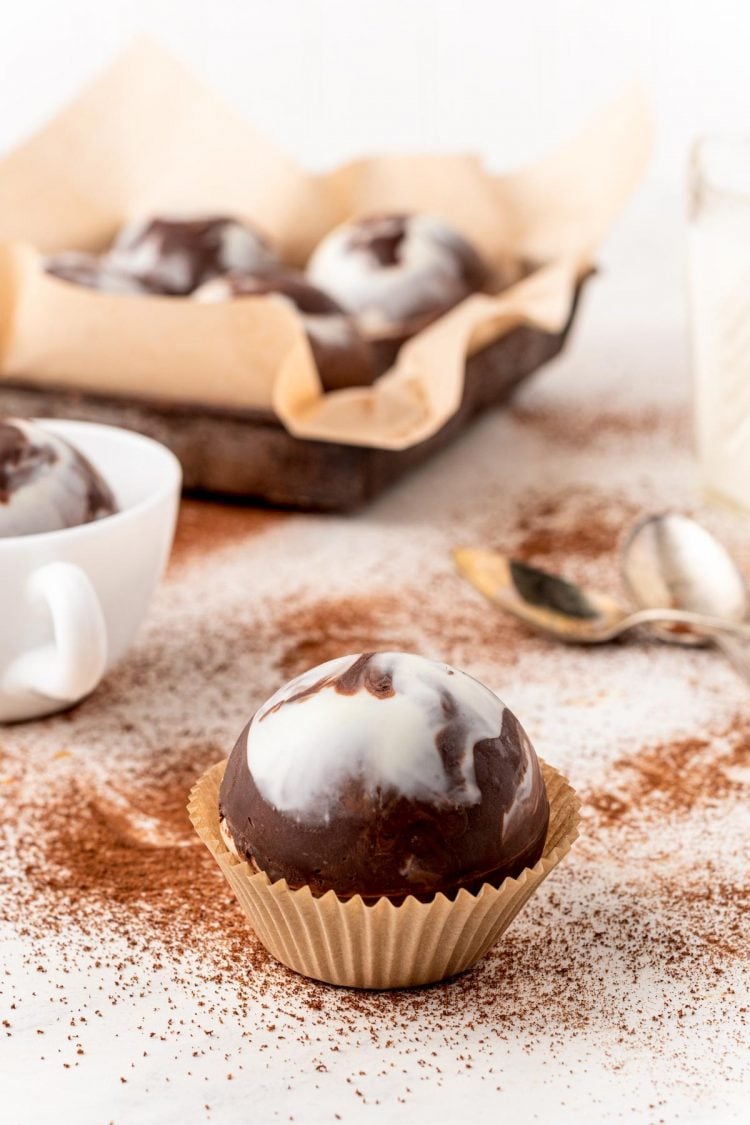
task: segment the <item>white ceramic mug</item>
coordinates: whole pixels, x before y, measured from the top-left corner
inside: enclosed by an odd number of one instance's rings
[[[71,442],[97,468],[112,489],[119,509],[116,514],[87,524],[53,532],[0,539],[0,723],[35,718],[63,709],[84,698],[95,688],[107,670],[123,655],[145,616],[155,588],[166,566],[173,538],[181,485],[181,467],[173,454],[153,440],[120,428],[84,422],[43,420],[41,425]]]

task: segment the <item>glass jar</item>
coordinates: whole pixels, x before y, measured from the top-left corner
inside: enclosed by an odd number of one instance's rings
[[[689,284],[697,449],[703,483],[709,496],[750,512],[750,140],[708,137],[696,142],[692,153],[689,190]]]

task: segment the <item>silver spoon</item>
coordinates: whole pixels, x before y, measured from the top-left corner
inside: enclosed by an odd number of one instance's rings
[[[666,605],[678,609],[715,616],[741,623],[747,619],[750,601],[745,580],[730,555],[719,541],[696,521],[677,513],[663,513],[646,518],[633,529],[623,546],[621,561],[624,582],[635,603],[644,608]],[[750,648],[737,636],[716,633],[712,640],[750,682]],[[689,632],[678,631],[666,624],[659,624],[652,629],[660,638],[673,643],[694,645],[704,643],[706,639]]]
[[[594,644],[607,642],[630,630],[643,625],[668,624],[683,630],[705,635],[718,636],[729,633],[750,641],[750,625],[712,615],[672,608],[646,608],[631,612],[610,596],[577,586],[557,576],[493,551],[463,548],[453,552],[458,571],[490,600],[538,630],[569,643]]]

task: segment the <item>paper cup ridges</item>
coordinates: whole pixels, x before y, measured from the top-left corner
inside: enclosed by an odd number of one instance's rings
[[[409,897],[398,907],[385,898],[367,907],[359,896],[343,902],[332,891],[316,899],[307,888],[292,891],[284,880],[272,884],[264,873],[255,871],[228,851],[219,834],[219,790],[226,763],[222,762],[207,770],[192,790],[187,811],[198,834],[216,860],[263,945],[278,960],[298,973],[333,984],[353,987],[385,989],[427,984],[460,973],[478,961],[497,941],[538,886],[567,853],[578,835],[581,801],[563,776],[545,763],[541,763],[550,804],[550,825],[543,855],[534,867],[525,869],[518,878],[505,880],[498,889],[486,883],[476,896],[462,889],[453,901],[440,894],[426,904]]]

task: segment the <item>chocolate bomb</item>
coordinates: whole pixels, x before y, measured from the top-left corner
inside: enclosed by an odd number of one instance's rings
[[[392,341],[396,346],[446,312],[472,293],[481,290],[490,278],[489,268],[475,249],[461,234],[439,219],[424,215],[395,214],[368,217],[338,227],[322,240],[309,261],[307,272],[312,283],[330,293],[345,310],[356,317],[361,331],[370,339]]]
[[[140,295],[150,292],[148,285],[114,265],[107,257],[81,251],[66,251],[47,257],[44,261],[45,271],[61,280],[102,292],[121,295]]]
[[[278,259],[266,240],[258,231],[232,218],[217,216],[171,217],[162,216],[131,223],[124,227],[114,241],[107,257],[113,266],[140,280],[149,290],[169,295],[186,295],[211,278],[233,271],[252,273],[277,266]]]
[[[280,271],[261,275],[252,275],[235,273],[208,281],[194,293],[194,299],[206,302],[222,301],[246,295],[262,295],[277,294],[288,299],[301,315],[323,387],[327,391],[348,387],[371,385],[376,375],[372,350],[359,332],[355,323],[332,298],[307,282],[303,275],[294,271]]]
[[[318,896],[332,889],[343,900],[359,893],[366,901],[385,896],[397,902],[410,894],[425,900],[440,891],[451,897],[462,887],[476,893],[485,881],[496,885],[537,862],[543,851],[549,820],[549,805],[538,759],[518,720],[489,689],[464,673],[412,654],[367,653],[328,662],[291,681],[259,708],[233,748],[221,786],[219,811],[225,842],[241,857],[274,881],[285,879],[292,889],[307,885]]]
[[[55,531],[93,521],[116,512],[117,507],[109,486],[86,458],[68,442],[33,422],[9,417],[0,417],[0,538]]]

